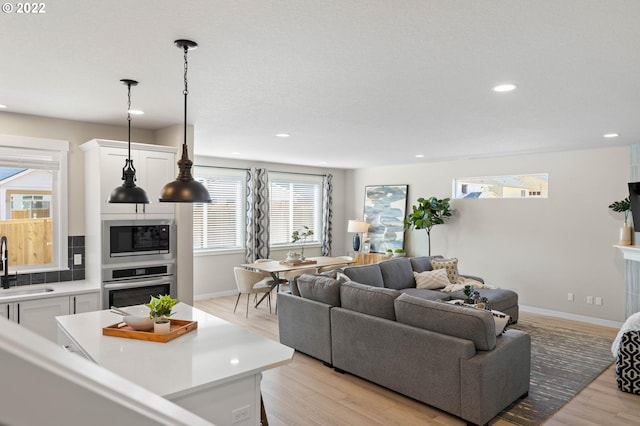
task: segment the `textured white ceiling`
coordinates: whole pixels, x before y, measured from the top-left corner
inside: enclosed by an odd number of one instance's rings
[[[175,39],[188,37],[201,45],[189,54],[189,122],[195,125],[195,154],[318,166],[348,168],[640,143],[640,0],[596,0],[438,0],[300,0],[296,1],[232,0],[171,1],[167,0],[67,0],[45,2],[45,14],[0,14],[0,103],[9,106],[5,111],[126,126],[126,87],[118,83],[123,77],[141,81],[132,91],[133,107],[145,110],[145,115],[133,117],[133,127],[156,129],[183,123],[182,52],[172,44]],[[490,87],[503,82],[513,82],[520,87],[513,93],[495,94]],[[620,137],[610,141],[601,137],[605,132],[620,132]],[[275,138],[275,133],[291,133],[290,139]]]

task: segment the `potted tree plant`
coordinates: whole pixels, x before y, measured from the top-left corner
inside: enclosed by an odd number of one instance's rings
[[[616,212],[620,212],[624,213],[624,225],[620,228],[620,232],[618,244],[621,245],[631,245],[632,241],[632,234],[631,227],[628,222],[629,214],[631,210],[630,202],[630,198],[628,197],[622,200],[617,201],[609,205],[609,208]]]
[[[178,300],[172,298],[168,295],[159,295],[157,298],[152,296],[150,302],[146,305],[150,310],[149,314],[150,318],[154,320],[154,333],[167,334],[170,332],[170,322],[169,318],[172,314],[172,309],[178,302]]]
[[[412,212],[404,218],[404,229],[425,229],[427,233],[428,243],[428,255],[431,255],[430,233],[433,226],[440,224],[444,224],[444,220],[452,216],[452,211],[450,207],[450,198],[439,199],[435,197],[431,197],[426,199],[421,197],[417,200],[418,204],[412,206]]]

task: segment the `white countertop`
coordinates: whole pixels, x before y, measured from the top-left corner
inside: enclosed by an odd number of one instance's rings
[[[166,343],[153,342],[102,335],[102,328],[120,322],[122,317],[107,310],[55,317],[59,326],[87,357],[107,369],[160,395],[169,399],[254,374],[291,362],[293,349],[263,337],[185,304],[180,303],[175,306],[172,318],[184,320],[196,320],[199,328]],[[124,308],[133,313],[149,312],[145,306]]]
[[[80,280],[76,281],[72,281],[49,283],[38,284],[18,286],[13,286],[8,289],[4,289],[0,288],[0,303],[10,303],[25,300],[40,299],[44,297],[71,296],[69,295],[95,292],[99,292],[101,288],[99,281]],[[38,293],[23,295],[25,294],[12,294],[24,290],[34,290],[50,288],[54,291]]]

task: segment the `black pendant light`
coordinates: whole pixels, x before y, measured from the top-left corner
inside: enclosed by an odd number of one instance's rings
[[[145,191],[141,188],[135,185],[136,173],[131,156],[131,86],[136,86],[139,82],[129,79],[119,80],[128,87],[128,107],[127,111],[128,129],[128,156],[125,161],[125,165],[122,170],[122,179],[124,183],[112,191],[108,200],[109,203],[121,203],[144,204],[148,204],[149,200]]]
[[[191,169],[194,163],[188,158],[187,137],[187,105],[188,87],[187,74],[188,66],[187,55],[188,51],[196,48],[198,44],[192,41],[180,39],[174,42],[177,47],[184,50],[184,140],[182,148],[182,157],[177,163],[179,167],[179,173],[176,180],[165,185],[162,190],[159,201],[163,202],[211,203],[211,198],[207,190],[202,183],[195,180],[191,173]]]

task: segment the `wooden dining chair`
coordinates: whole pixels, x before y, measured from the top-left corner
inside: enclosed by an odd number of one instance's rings
[[[234,267],[234,274],[238,291],[239,292],[234,309],[234,314],[236,311],[238,303],[242,294],[247,294],[246,318],[248,318],[249,299],[251,294],[257,295],[259,293],[268,293],[272,290],[271,279],[267,280],[262,273],[248,270],[241,267]],[[269,293],[267,296],[269,308],[269,312],[271,313],[271,298]]]

